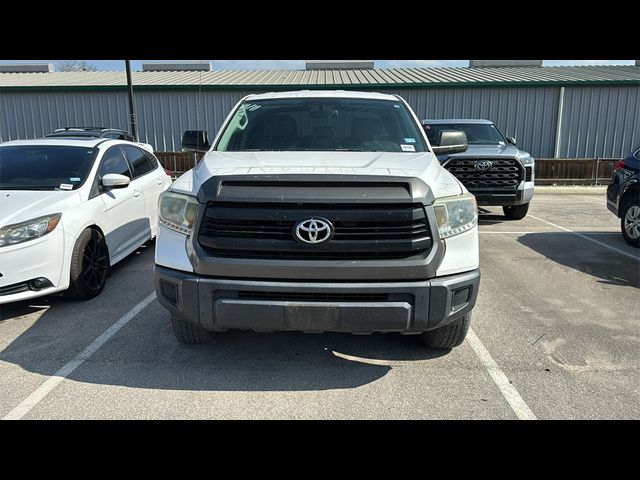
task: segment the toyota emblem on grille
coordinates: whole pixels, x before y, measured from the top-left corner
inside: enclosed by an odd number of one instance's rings
[[[492,168],[493,164],[492,162],[487,160],[482,160],[484,161],[477,161],[474,166],[477,171],[480,172],[486,172],[490,170]]]
[[[326,219],[315,217],[302,220],[295,224],[293,231],[294,238],[304,243],[311,244],[319,244],[327,241],[333,236],[333,225]]]

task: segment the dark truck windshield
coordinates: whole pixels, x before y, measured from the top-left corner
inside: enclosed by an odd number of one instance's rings
[[[214,149],[220,151],[374,151],[397,152],[424,152],[425,147],[417,126],[403,102],[390,100],[347,98],[290,98],[253,101],[246,101],[237,109]]]
[[[440,131],[445,130],[461,130],[465,132],[468,144],[485,145],[496,145],[499,143],[506,143],[506,141],[497,129],[493,124],[481,124],[461,123],[439,124],[424,124],[423,126],[428,139],[432,145],[438,145],[438,140]]]
[[[83,147],[40,145],[21,145],[0,147],[0,189],[5,190],[73,190],[78,188],[84,181],[89,173],[95,157],[96,149]]]

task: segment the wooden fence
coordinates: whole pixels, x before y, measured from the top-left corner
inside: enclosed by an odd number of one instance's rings
[[[536,159],[535,172],[535,182],[540,185],[590,185],[607,184],[611,176],[616,159]],[[184,152],[155,152],[156,156],[164,167],[172,172],[172,176],[176,178],[184,172],[194,167],[202,157],[202,153]]]
[[[610,178],[617,159],[536,159],[535,170],[535,183],[542,185],[550,185],[554,184],[563,185],[596,185],[607,184]]]
[[[163,167],[171,172],[172,177],[177,178],[178,176],[194,167],[203,155],[204,154],[192,152],[161,152],[159,151],[154,153]]]

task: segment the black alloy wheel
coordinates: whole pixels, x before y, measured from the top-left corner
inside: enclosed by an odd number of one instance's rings
[[[70,282],[69,290],[67,292],[70,297],[78,299],[89,299],[95,297],[104,289],[110,269],[110,259],[107,245],[103,235],[99,230],[88,228],[81,233],[74,247],[71,261]]]

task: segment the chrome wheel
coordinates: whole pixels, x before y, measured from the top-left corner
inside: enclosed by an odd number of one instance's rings
[[[635,240],[640,238],[640,206],[634,205],[628,209],[624,218],[624,228],[627,234],[630,238]]]

